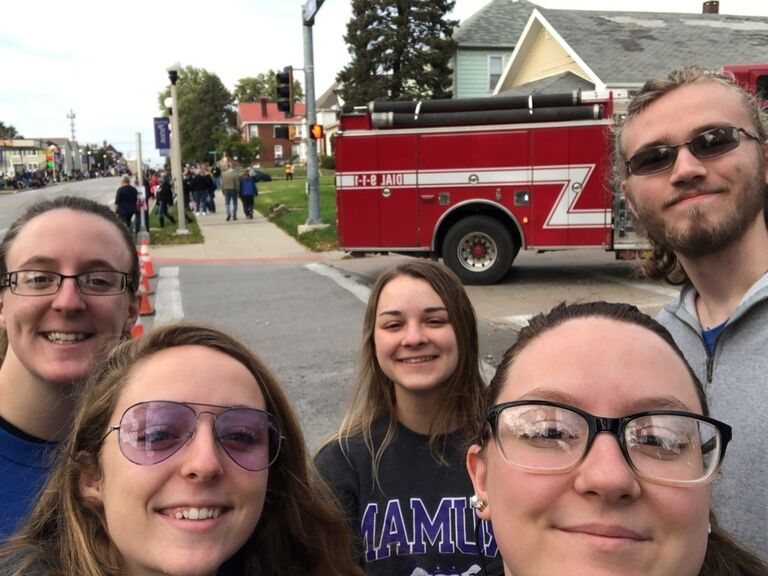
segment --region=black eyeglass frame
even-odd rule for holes
[[[194,437],[197,431],[200,415],[209,413],[213,419],[213,435],[217,444],[237,466],[245,470],[256,472],[268,469],[278,460],[285,437],[282,433],[282,426],[278,418],[269,412],[256,408],[227,406],[211,404],[165,400],[149,400],[135,403],[127,408],[121,416],[119,424],[109,426],[108,430],[99,443],[99,450],[108,436],[113,432],[121,429],[125,415],[136,406],[158,402],[183,406],[195,413],[195,423],[183,442],[179,444],[178,448],[160,460],[150,463],[137,462],[129,457],[123,449],[123,445],[118,434],[118,445],[123,456],[131,462],[139,466],[152,466],[168,460],[181,451]],[[253,410],[267,415],[267,420],[277,433],[277,442],[275,447],[274,454],[270,454],[269,460],[265,468],[252,469],[242,466],[229,452],[221,442],[216,427],[217,417],[234,410]],[[217,413],[206,410],[196,411],[192,406],[198,406],[221,409],[223,410]]]
[[[114,296],[124,294],[129,287],[133,291],[132,281],[132,275],[121,271],[108,269],[93,270],[73,275],[65,275],[60,273],[47,270],[23,269],[6,273],[0,285],[0,289],[8,288],[13,294],[26,297],[33,297],[52,296],[58,294],[65,279],[74,279],[77,289],[81,295],[92,296]],[[17,275],[21,273],[38,273],[50,275],[58,278],[55,291],[51,292],[37,293],[19,293],[16,291],[17,281]],[[84,290],[81,284],[80,278],[93,274],[105,273],[106,272],[116,274],[123,278],[121,290],[118,292],[111,292],[107,293]]]
[[[735,149],[740,145],[741,141],[739,134],[742,133],[751,139],[759,143],[763,142],[758,136],[743,128],[732,126],[719,126],[703,131],[687,141],[676,145],[662,145],[650,146],[639,150],[624,162],[630,175],[644,176],[663,172],[673,167],[677,159],[679,148],[686,146],[694,157],[700,160],[703,160],[723,155]],[[726,149],[709,155],[700,153],[694,150],[691,144],[703,136],[715,130],[725,130],[731,130],[735,145],[731,148]],[[635,158],[651,150],[671,150],[675,152],[669,156],[670,161],[669,164],[657,169],[653,169],[649,171],[637,171],[632,168],[632,163]]]
[[[636,413],[619,418],[598,417],[578,408],[563,403],[541,400],[519,400],[495,405],[488,409],[485,423],[489,425],[495,441],[505,460],[511,465],[526,471],[539,474],[559,474],[569,472],[577,467],[587,456],[597,435],[602,432],[607,432],[617,438],[623,457],[633,471],[639,476],[649,481],[659,484],[678,486],[689,486],[706,484],[713,481],[723,461],[728,443],[732,438],[732,426],[710,417],[689,412],[670,410],[655,410]],[[720,437],[720,451],[717,464],[708,476],[698,480],[662,480],[648,475],[637,469],[630,456],[625,440],[626,427],[634,420],[644,417],[661,415],[684,416],[705,422],[716,428]],[[573,464],[561,469],[534,469],[510,462],[502,452],[498,432],[498,418],[500,413],[507,408],[521,405],[549,406],[567,410],[580,416],[588,423],[588,435],[582,454]]]

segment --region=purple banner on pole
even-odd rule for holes
[[[164,117],[157,117],[153,119],[154,121],[155,148],[161,150],[166,150],[170,149],[170,134],[169,119]]]

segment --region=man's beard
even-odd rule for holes
[[[743,194],[733,200],[732,211],[714,223],[710,220],[705,209],[700,206],[694,206],[689,209],[682,223],[677,225],[670,225],[664,221],[663,217],[636,203],[640,223],[651,240],[686,258],[696,258],[720,251],[741,237],[753,224],[758,216],[765,209],[766,185],[763,180],[763,171],[761,167],[752,183],[743,189]]]

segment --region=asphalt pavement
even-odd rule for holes
[[[408,257],[391,255],[387,256],[352,257],[341,251],[312,252],[255,210],[253,221],[239,215],[237,220],[227,221],[222,205],[215,213],[196,217],[205,240],[203,244],[150,246],[150,252],[153,262],[161,265],[231,263],[239,262],[321,262],[332,267],[364,284],[372,284],[383,270]]]
[[[247,220],[240,216],[237,221],[228,221],[222,208],[215,213],[197,217],[205,240],[204,244],[169,246],[150,246],[150,253],[154,264],[169,266],[190,264],[195,265],[246,263],[260,263],[319,262],[334,269],[358,284],[370,287],[382,271],[410,257],[398,255],[373,255],[361,257],[353,257],[342,251],[312,252],[255,210],[253,220]],[[492,375],[492,366],[498,363],[504,351],[512,342],[510,333],[511,325],[485,317],[475,303],[478,314],[478,328],[482,358],[486,365],[485,369],[488,376]],[[154,322],[149,318],[144,324],[151,326]]]

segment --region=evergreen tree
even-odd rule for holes
[[[340,72],[337,78],[342,84],[342,95],[346,107],[364,105],[373,100],[397,100],[447,98],[451,96],[452,77],[450,62],[457,46],[451,35],[458,21],[444,19],[454,6],[456,0],[352,0],[353,15],[347,26],[345,38],[352,56],[352,62]]]
[[[13,125],[6,125],[0,121],[0,138],[9,139],[22,139],[23,137],[16,129]]]

